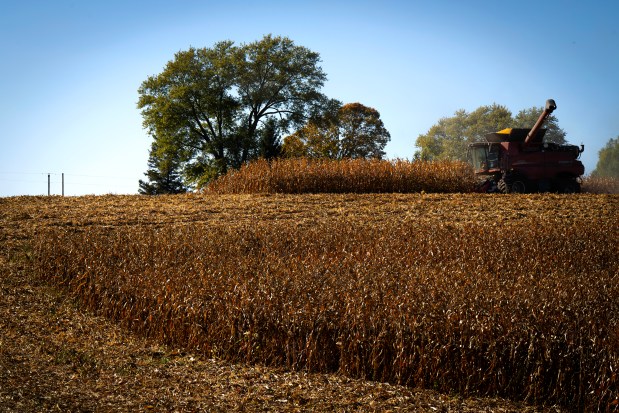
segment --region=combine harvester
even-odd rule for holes
[[[478,188],[478,192],[524,193],[536,192],[546,192],[575,193],[580,192],[580,181],[585,168],[579,158],[585,146],[565,145],[542,141],[546,130],[542,128],[543,123],[556,108],[554,100],[548,99],[544,110],[532,129],[509,128],[493,133],[485,134],[486,142],[479,142],[469,145],[469,156],[476,175],[489,177]]]

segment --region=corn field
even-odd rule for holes
[[[435,193],[464,193],[473,192],[478,183],[470,166],[466,163],[455,161],[423,161],[350,159],[338,160],[296,158],[290,159],[258,160],[245,165],[238,170],[232,170],[201,189],[206,194],[236,194],[277,193],[292,194],[315,193],[414,193],[418,192]],[[582,183],[582,192],[600,194],[619,194],[619,179],[585,176]]]
[[[454,161],[440,161],[432,162],[397,160],[392,161],[356,159],[330,160],[297,158],[293,159],[277,159],[270,161],[262,159],[245,165],[237,171],[232,171],[209,184],[205,189],[207,193],[230,194],[265,193],[398,193],[425,192],[446,193],[471,192],[475,183],[472,169],[468,164]]]
[[[605,194],[619,194],[619,178],[618,178],[588,176],[583,179],[582,188],[584,192],[590,193]]]
[[[540,404],[560,404],[574,411],[616,411],[619,401],[619,198],[611,195],[526,195],[502,196],[477,194],[265,195],[93,198],[85,206],[72,199],[48,214],[52,222],[33,229],[34,268],[40,277],[61,285],[88,308],[142,334],[182,348],[233,361],[340,374],[467,395],[491,395]]]

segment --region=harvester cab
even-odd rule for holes
[[[549,191],[569,193],[580,192],[580,178],[584,173],[584,166],[578,159],[585,148],[583,144],[580,148],[574,145],[561,145],[543,141],[546,130],[542,128],[543,123],[557,107],[553,99],[548,99],[542,113],[535,124],[531,129],[515,128],[507,128],[497,132],[485,134],[485,142],[479,142],[469,145],[469,158],[476,175],[487,178],[479,187],[480,192],[545,192]]]

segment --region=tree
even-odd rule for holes
[[[481,140],[486,133],[493,132],[503,128],[511,122],[511,113],[505,106],[494,104],[490,106],[481,106],[473,112],[469,113],[462,109],[455,112],[454,116],[447,118],[441,118],[436,125],[433,125],[425,135],[420,135],[416,141],[416,145],[419,149],[414,158],[426,160],[453,159],[466,160],[467,148],[470,143]]]
[[[591,174],[597,177],[604,177],[619,178],[619,136],[609,140],[605,146],[599,152],[599,158],[595,169]]]
[[[363,105],[359,103],[352,103],[343,106],[339,111],[340,155],[341,158],[376,158],[380,159],[385,155],[384,148],[391,138],[383,123],[377,110]]]
[[[269,159],[275,158],[280,156],[282,151],[282,143],[279,134],[277,123],[272,117],[265,122],[265,124],[260,134],[259,150],[258,154],[260,158]]]
[[[431,160],[446,159],[466,160],[468,145],[474,142],[484,141],[486,134],[510,127],[531,128],[537,120],[543,109],[534,107],[520,111],[514,118],[511,113],[505,106],[495,103],[491,105],[482,106],[470,113],[462,109],[455,112],[453,117],[442,118],[423,135],[419,135],[415,144],[418,149],[415,153],[415,159]],[[565,132],[558,125],[558,120],[552,114],[546,121],[544,126],[547,130],[544,140],[559,143],[565,143]]]
[[[178,52],[161,73],[150,77],[140,85],[138,107],[142,109],[143,125],[164,152],[175,151],[178,155],[183,179],[186,185],[198,186],[231,168],[237,168],[247,161],[257,158],[264,149],[260,146],[267,128],[284,131],[295,125],[300,125],[327,100],[319,91],[327,77],[318,65],[320,60],[318,54],[295,44],[288,38],[268,36],[259,41],[237,46],[231,41],[218,42],[212,47]],[[277,144],[273,140],[271,150]]]
[[[148,181],[139,180],[139,193],[145,195],[174,194],[187,192],[187,188],[183,184],[180,173],[179,162],[174,153],[163,153],[159,151],[155,142],[153,142],[150,153],[148,163],[149,169],[144,175],[148,177]]]
[[[336,125],[332,124],[323,124],[313,121],[311,121],[292,135],[285,137],[283,145],[283,154],[287,157],[296,157],[319,158],[338,159],[339,153],[339,139]]]
[[[544,141],[560,144],[566,144],[566,132],[559,127],[557,118],[552,114],[546,118],[543,126],[546,130],[544,137]],[[515,117],[511,127],[520,128],[532,128],[545,108],[541,107],[531,107],[533,108],[521,110]]]
[[[340,102],[332,101],[330,109],[318,117],[312,119],[295,133],[285,138],[283,150],[284,154],[289,157],[300,157],[340,159],[345,158],[381,158],[385,155],[384,148],[390,139],[390,135],[383,123],[377,110],[358,103],[352,103],[341,106]]]

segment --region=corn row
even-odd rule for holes
[[[303,158],[292,159],[260,160],[247,164],[239,170],[232,171],[209,184],[205,189],[207,193],[232,194],[255,193],[402,193],[420,192],[447,193],[470,192],[474,186],[474,177],[469,164],[452,161],[442,161],[432,162],[397,160],[392,161],[382,160],[349,159],[341,160],[315,160]]]
[[[603,177],[588,176],[583,179],[582,188],[583,192],[599,194],[619,194],[619,178]]]
[[[230,360],[325,372],[337,371],[355,377],[419,386],[468,395],[496,395],[536,403],[557,403],[579,410],[612,409],[619,397],[619,260],[617,222],[600,219],[582,225],[576,221],[545,217],[503,222],[439,222],[403,218],[370,223],[352,217],[336,216],[313,222],[244,222],[228,226],[210,224],[120,227],[93,227],[74,230],[51,228],[40,231],[35,240],[37,273],[63,285],[88,307],[136,331],[174,345]]]

